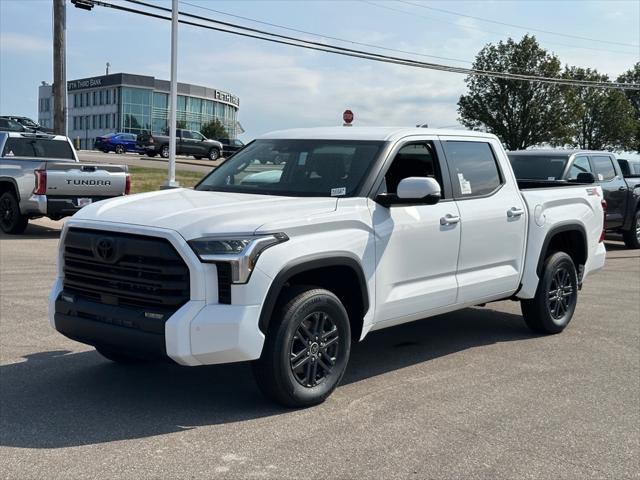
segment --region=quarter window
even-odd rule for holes
[[[455,198],[468,198],[492,194],[503,182],[491,146],[485,142],[453,141],[444,141],[443,145],[451,173]]]
[[[573,180],[577,179],[579,173],[593,173],[587,157],[582,156],[576,158],[571,166],[567,177],[569,180]]]
[[[594,164],[595,173],[599,181],[607,181],[612,179],[616,176],[614,167],[610,157],[608,156],[593,156],[592,160]]]

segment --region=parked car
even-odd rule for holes
[[[225,153],[225,156],[229,157],[234,154],[241,149],[246,145],[240,140],[236,139],[223,138],[219,138],[215,140],[217,140],[223,145],[223,149]]]
[[[0,132],[0,229],[7,234],[20,234],[26,229],[29,219],[41,217],[48,217],[55,220],[72,215],[88,204],[116,196],[129,194],[130,181],[126,166],[89,164],[79,163],[76,153],[68,137],[41,133]]]
[[[640,177],[640,160],[636,160],[616,159],[619,165],[622,173],[625,178]]]
[[[517,180],[527,180],[576,181],[580,174],[591,174],[603,191],[606,202],[606,223],[607,231],[622,234],[627,248],[640,249],[640,180],[624,177],[614,154],[602,151],[564,150],[530,150],[508,152]]]
[[[339,384],[347,366],[352,340],[360,341],[371,331],[493,301],[511,299],[520,301],[525,322],[535,332],[558,334],[568,325],[576,308],[579,289],[587,277],[604,266],[602,188],[592,183],[518,184],[498,137],[487,133],[407,128],[351,128],[282,130],[259,138],[207,175],[194,189],[172,189],[88,206],[66,222],[60,241],[60,265],[49,300],[51,326],[71,339],[92,345],[107,359],[125,364],[161,357],[189,366],[252,360],[257,383],[267,396],[287,406],[302,407],[323,402]],[[283,163],[265,166],[256,157],[276,151]]]
[[[38,131],[43,132],[50,133],[52,129],[46,129],[40,126],[38,123],[27,117],[19,116],[6,115],[4,116],[0,116],[0,119],[6,119],[18,123],[24,127],[25,131],[38,132]]]
[[[106,153],[113,151],[117,154],[122,154],[128,152],[134,152],[139,153],[142,151],[137,144],[137,137],[135,134],[127,133],[111,133],[106,135],[96,138],[94,144],[94,148],[102,151]]]
[[[207,158],[214,161],[222,156],[223,146],[220,142],[206,138],[199,132],[181,129],[176,129],[176,155],[183,155],[192,156],[198,159]],[[146,133],[138,135],[137,144],[148,156],[152,157],[159,155],[164,158],[169,158],[169,136],[155,135]]]
[[[0,117],[0,131],[1,131],[24,132],[28,130],[19,123],[9,119]]]

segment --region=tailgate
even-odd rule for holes
[[[126,187],[127,167],[120,165],[111,165],[68,163],[54,163],[48,162],[46,166],[47,177],[46,190],[47,195],[76,197],[77,196],[94,196],[107,197],[123,195]]]

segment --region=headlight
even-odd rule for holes
[[[188,242],[191,247],[202,262],[209,263],[218,263],[223,262],[231,265],[233,283],[246,283],[249,278],[257,260],[261,253],[268,248],[288,240],[287,234],[282,233],[261,235],[239,235],[231,237],[215,236],[199,238]]]

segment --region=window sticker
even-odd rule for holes
[[[466,195],[472,194],[472,190],[470,181],[466,180],[463,173],[458,173],[459,184],[461,192],[461,194]]]
[[[603,181],[604,179],[604,178],[603,174],[598,173],[598,179],[599,181]]]
[[[298,165],[300,166],[304,166],[306,163],[308,152],[301,152],[299,156]]]
[[[331,191],[331,196],[338,196],[345,195],[346,193],[346,187],[342,187],[338,188],[332,188]]]
[[[13,157],[14,155],[13,151],[11,150],[9,150],[9,152],[5,154],[5,157]]]
[[[555,180],[555,177],[554,176],[550,176],[546,179],[549,181],[551,181]]]

